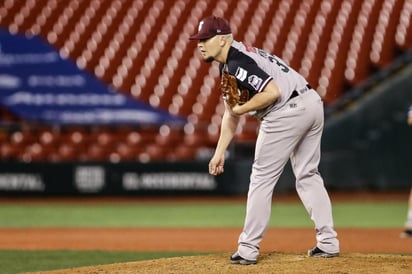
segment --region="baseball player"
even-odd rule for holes
[[[220,63],[220,71],[235,76],[239,89],[248,89],[251,98],[244,104],[229,105],[227,96],[225,96],[225,111],[222,118],[220,134],[214,154],[209,163],[209,174],[218,175],[224,172],[225,152],[235,134],[240,116],[248,113],[260,121],[259,133],[257,138],[248,194],[246,215],[243,230],[239,237],[237,250],[230,258],[231,263],[245,265],[258,263],[259,245],[265,234],[270,219],[273,190],[289,158],[296,178],[296,189],[298,194],[315,225],[317,245],[308,250],[308,256],[329,258],[339,256],[339,243],[333,224],[331,203],[318,169],[320,158],[320,144],[324,123],[323,104],[321,98],[303,77],[277,57],[263,50],[252,47],[236,41],[233,38],[230,26],[225,19],[211,16],[199,22],[198,33],[189,38],[197,41],[198,49],[205,62],[216,61]]]
[[[408,209],[407,218],[405,225],[405,230],[400,234],[401,238],[408,238],[412,237],[412,188],[410,191],[408,205],[409,205]],[[410,126],[412,126],[412,104],[409,109],[408,116],[408,121],[407,121]]]

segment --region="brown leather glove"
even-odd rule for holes
[[[235,76],[231,75],[227,72],[223,72],[222,74],[220,88],[223,95],[223,98],[232,109],[237,104],[241,105],[245,103],[249,100],[249,91],[246,89],[239,90]]]

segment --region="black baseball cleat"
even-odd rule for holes
[[[238,252],[235,252],[235,253],[231,255],[230,260],[231,263],[234,264],[247,265],[256,264],[257,262],[257,260],[251,260],[245,259],[238,254]]]
[[[407,229],[401,233],[400,236],[402,238],[412,238],[412,229]]]
[[[339,256],[339,253],[331,253],[325,252],[320,249],[316,246],[311,249],[308,250],[308,256],[311,257],[328,258],[336,257]]]

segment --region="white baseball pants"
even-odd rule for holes
[[[253,163],[247,202],[246,216],[243,231],[240,235],[239,240],[238,253],[244,258],[254,260],[259,256],[259,245],[265,233],[270,219],[272,199],[274,188],[288,160],[291,160],[292,168],[296,178],[296,189],[299,196],[314,223],[316,232],[317,246],[325,252],[335,253],[339,252],[339,242],[333,226],[332,207],[328,194],[324,186],[323,180],[318,171],[318,167],[320,159],[320,145],[324,122],[323,103],[316,91],[311,90],[291,99],[281,108],[266,115],[262,120],[255,148],[255,158]]]

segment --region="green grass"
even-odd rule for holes
[[[152,259],[202,254],[206,253],[180,252],[142,252],[120,251],[66,251],[62,250],[54,251],[31,251],[9,250],[0,250],[0,264],[1,268],[0,273],[5,274],[10,274],[26,272],[44,271],[77,267],[97,265],[127,262],[138,261]]]
[[[406,200],[402,202],[362,202],[340,203],[335,203],[333,206],[334,219],[336,227],[371,228],[403,228],[406,218],[408,205]]]
[[[163,203],[161,204],[77,205],[39,205],[33,204],[29,205],[3,204],[0,208],[0,227],[242,227],[245,213],[245,203],[215,203],[207,204],[185,203]],[[333,208],[336,227],[402,227],[406,215],[407,201],[401,202],[368,202],[334,203]],[[313,225],[301,203],[275,203],[272,207],[272,217],[270,223],[270,227],[312,227]]]
[[[56,205],[52,206],[44,205],[5,205],[0,207],[0,227],[46,227],[50,226],[59,227],[151,227],[193,227],[240,226],[242,223],[244,208],[244,204],[212,204],[208,205],[188,204],[179,204],[170,203],[166,204],[149,204],[93,205],[80,206],[78,205]]]

